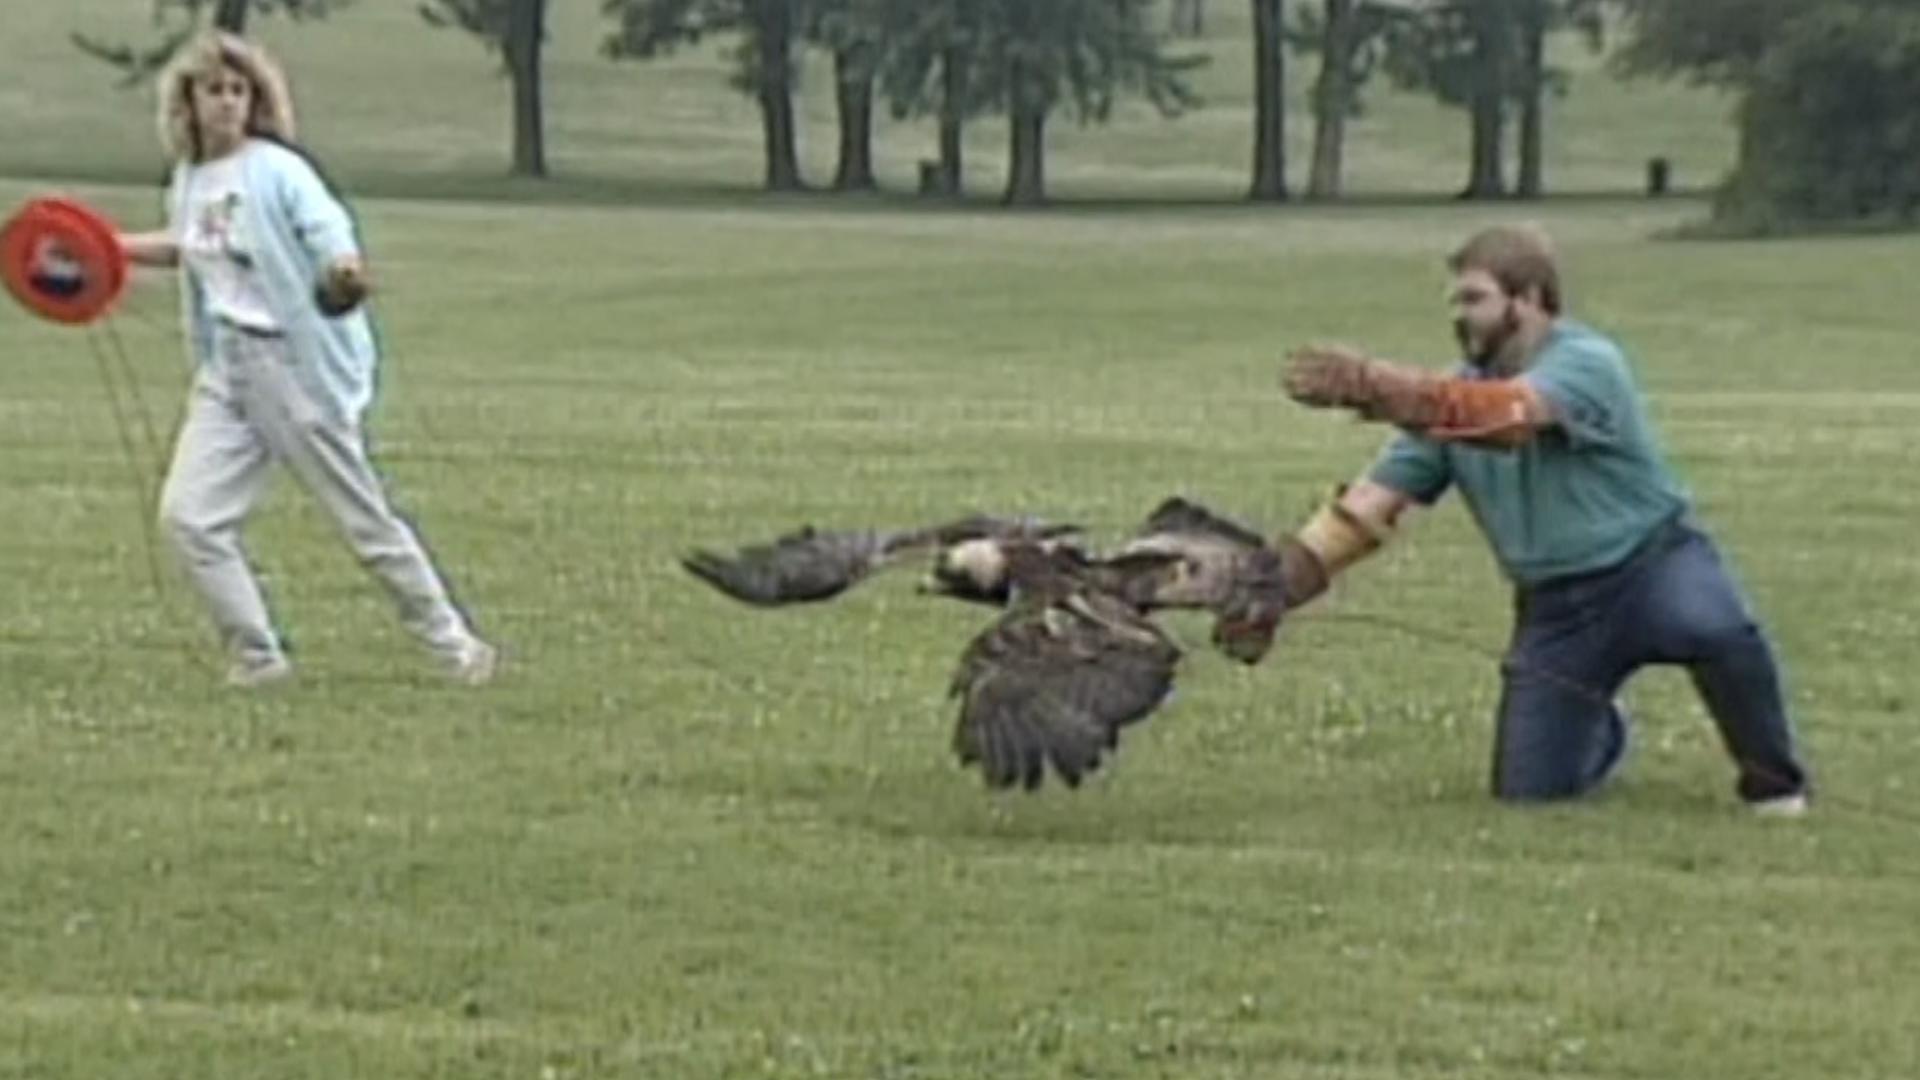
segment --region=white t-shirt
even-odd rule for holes
[[[185,221],[179,223],[178,240],[184,258],[204,287],[209,311],[217,318],[251,328],[270,331],[282,329],[270,308],[264,283],[260,279],[254,247],[246,233],[246,218],[241,209],[245,194],[243,151],[190,168],[186,177]]]

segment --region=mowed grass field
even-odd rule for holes
[[[744,196],[758,172],[752,117],[707,52],[646,69],[594,60],[590,11],[555,13],[555,185],[536,191],[497,181],[504,91],[470,41],[423,30],[404,7],[362,3],[326,25],[262,27],[288,53],[315,143],[356,190],[388,354],[371,433],[386,476],[508,665],[479,692],[442,685],[316,511],[283,478],[247,534],[301,672],[278,693],[225,692],[201,612],[170,573],[155,592],[136,492],[158,465],[130,398],[119,395],[143,480],[130,473],[99,367],[123,347],[163,442],[188,378],[165,277],[139,280],[108,334],[52,327],[0,305],[0,1077],[1003,1078],[1905,1078],[1914,1074],[1920,676],[1911,433],[1920,417],[1910,237],[1708,245],[1655,239],[1699,205],[1575,199],[1536,207],[1131,208],[1090,200],[1231,197],[1244,159],[1233,100],[1173,126],[1131,114],[1111,132],[1059,132],[1054,177],[1074,206],[1041,214]],[[678,571],[684,549],[765,539],[794,526],[918,523],[976,509],[1074,518],[1109,542],[1175,491],[1272,530],[1292,525],[1371,456],[1383,433],[1285,403],[1274,374],[1288,345],[1330,337],[1437,364],[1449,357],[1439,255],[1470,228],[1529,215],[1561,238],[1579,313],[1631,344],[1671,454],[1777,640],[1823,800],[1804,822],[1755,821],[1734,803],[1729,766],[1683,675],[1654,670],[1629,687],[1638,745],[1621,783],[1590,803],[1516,811],[1485,796],[1496,669],[1511,602],[1464,510],[1451,499],[1292,623],[1266,663],[1246,670],[1210,653],[1203,619],[1169,621],[1190,652],[1178,694],[1086,789],[991,797],[948,756],[947,674],[982,613],[913,596],[910,568],[822,607],[762,613],[731,604]],[[137,227],[157,212],[145,103],[56,49],[65,28],[138,30],[139,18],[93,0],[63,6],[8,3],[0,117],[0,206],[65,189]],[[1571,187],[1630,188],[1646,153],[1731,145],[1710,98],[1578,81],[1553,159]],[[1385,194],[1446,191],[1459,179],[1456,114],[1384,97],[1357,138],[1355,185]],[[882,136],[899,187],[928,133],[902,124]],[[825,175],[826,102],[812,86],[814,175]],[[979,182],[993,186],[999,129],[980,125]]]
[[[249,535],[302,667],[286,692],[244,697],[217,688],[199,613],[176,584],[155,598],[113,421],[85,335],[7,313],[0,540],[8,562],[0,650],[0,1074],[12,1076],[1902,1077],[1915,1062],[1914,655],[1911,434],[1920,406],[1905,278],[1913,243],[1885,238],[1740,248],[1645,241],[1659,220],[1619,207],[1554,212],[1582,309],[1633,342],[1672,450],[1781,644],[1812,759],[1830,798],[1804,823],[1757,822],[1738,810],[1714,735],[1679,674],[1654,671],[1631,688],[1640,746],[1622,785],[1590,804],[1528,813],[1484,797],[1494,673],[1508,601],[1462,509],[1450,502],[1288,628],[1278,653],[1250,671],[1211,655],[1202,622],[1174,620],[1192,655],[1178,700],[1128,739],[1116,767],[1082,792],[992,798],[946,757],[945,675],[980,614],[912,596],[910,571],[808,611],[751,612],[697,586],[672,561],[688,545],[761,539],[794,525],[918,522],[973,508],[1069,516],[1114,539],[1165,493],[1182,492],[1276,529],[1372,453],[1379,432],[1288,406],[1272,386],[1286,344],[1329,335],[1424,359],[1445,356],[1435,252],[1485,213],[1002,215],[568,209],[367,201],[360,208],[381,268],[389,367],[372,429],[393,488],[510,662],[500,684],[476,693],[440,686],[316,513],[283,483]],[[143,281],[116,325],[163,427],[183,384],[167,284]],[[1465,644],[1405,638],[1341,617],[1372,612],[1423,624]],[[98,204],[135,217],[146,193],[81,187]]]

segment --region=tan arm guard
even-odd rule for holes
[[[1380,548],[1391,537],[1392,527],[1389,522],[1368,520],[1347,507],[1338,493],[1292,535],[1278,538],[1275,545],[1281,553],[1289,609],[1295,609],[1325,592],[1335,576]]]

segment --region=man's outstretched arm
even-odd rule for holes
[[[1494,447],[1516,447],[1532,440],[1542,430],[1555,424],[1554,412],[1528,378],[1466,379],[1378,359],[1342,345],[1306,346],[1290,355],[1281,382],[1292,400],[1311,406],[1350,408],[1365,418],[1387,422],[1438,441],[1454,441]]]

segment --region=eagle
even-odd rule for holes
[[[1004,544],[1024,541],[1038,543],[1059,542],[1084,531],[1076,525],[1049,523],[1033,517],[997,517],[977,514],[939,524],[915,528],[822,530],[810,525],[776,537],[772,542],[744,546],[730,556],[698,548],[682,558],[683,568],[731,597],[756,606],[771,607],[828,600],[916,552],[945,551],[971,544],[985,546],[969,549],[983,554]],[[993,603],[1005,600],[1004,576],[1000,583],[968,597]],[[967,581],[957,576],[950,581],[955,595],[961,595]]]
[[[1256,531],[1179,495],[1163,500],[1129,538],[1108,554],[1090,551],[1082,528],[1029,516],[972,515],[928,526],[889,529],[804,527],[724,554],[701,547],[681,557],[684,570],[736,601],[764,608],[828,601],[917,555],[926,561],[916,592],[982,605],[997,613],[964,647],[948,685],[948,698],[959,703],[950,745],[961,766],[977,768],[989,790],[1038,790],[1050,772],[1073,789],[1117,751],[1122,730],[1151,716],[1169,698],[1184,651],[1152,618],[1156,612],[1183,608],[1213,613],[1212,643],[1225,654],[1248,665],[1266,656],[1287,606],[1281,554]]]

